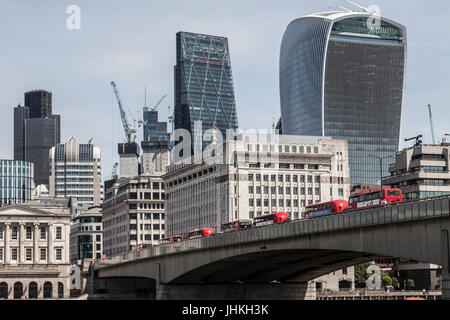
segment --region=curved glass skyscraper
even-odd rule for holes
[[[377,184],[380,180],[380,171],[379,158],[390,156],[394,157],[399,145],[399,141],[406,57],[406,27],[382,17],[378,20],[366,13],[358,12],[325,12],[309,15],[292,21],[288,26],[282,41],[280,57],[280,85],[281,115],[283,134],[327,136],[348,141],[351,184]],[[383,169],[383,176],[388,176],[388,169],[386,165]],[[388,164],[388,158],[383,161]]]

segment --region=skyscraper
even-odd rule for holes
[[[24,93],[25,106],[19,106],[14,108],[14,159],[19,160],[32,161],[34,164],[35,185],[49,184],[49,149],[60,142],[60,116],[52,114],[52,93],[44,90],[35,90]]]
[[[210,143],[210,141],[203,141],[203,133],[215,127],[221,131],[224,141],[226,137],[226,129],[238,129],[238,124],[231,68],[230,55],[228,45],[228,39],[223,37],[183,32],[179,32],[176,37],[177,41],[177,63],[175,67],[175,129],[183,128],[190,132],[192,143],[202,141],[202,149]],[[195,128],[201,121],[201,133],[199,127]]]
[[[167,122],[158,122],[158,111],[154,110],[149,110],[149,107],[143,107],[143,119],[146,123],[143,127],[144,138],[143,142],[144,141],[156,140],[155,141],[162,140],[169,141],[169,135],[167,132]]]
[[[344,139],[348,140],[351,184],[375,184],[379,182],[380,176],[379,161],[375,158],[393,156],[398,149],[403,98],[406,55],[406,28],[396,22],[383,18],[375,19],[367,13],[357,12],[336,12],[315,13],[292,21],[288,26],[282,41],[280,57],[280,93],[282,126],[284,134],[331,136],[337,139]],[[383,176],[388,175],[387,165],[383,170]]]
[[[76,198],[78,206],[75,212],[80,213],[85,211],[92,206],[100,206],[102,201],[101,172],[101,151],[91,143],[83,144],[78,143],[72,136],[65,144],[59,144],[50,149],[50,170],[49,193],[50,197]]]

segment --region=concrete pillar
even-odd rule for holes
[[[449,251],[450,249],[450,245],[449,241],[450,239],[448,229],[441,230],[441,241],[442,263],[442,300],[450,300],[450,255]]]
[[[316,289],[311,284],[305,283],[264,284],[239,284],[217,285],[169,285],[159,283],[156,287],[156,300],[316,300]]]

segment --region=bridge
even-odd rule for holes
[[[308,281],[337,270],[377,259],[397,257],[435,264],[442,266],[443,299],[450,299],[450,269],[449,239],[450,221],[450,196],[377,208],[353,211],[269,226],[228,233],[125,253],[95,262],[93,269],[92,283],[97,292],[107,293],[108,297],[123,294],[134,294],[138,297],[158,299],[254,299],[315,299],[315,288],[308,286]]]

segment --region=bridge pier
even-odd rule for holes
[[[284,283],[282,284],[241,284],[189,285],[159,284],[156,288],[156,300],[316,300],[316,289],[313,283]]]

